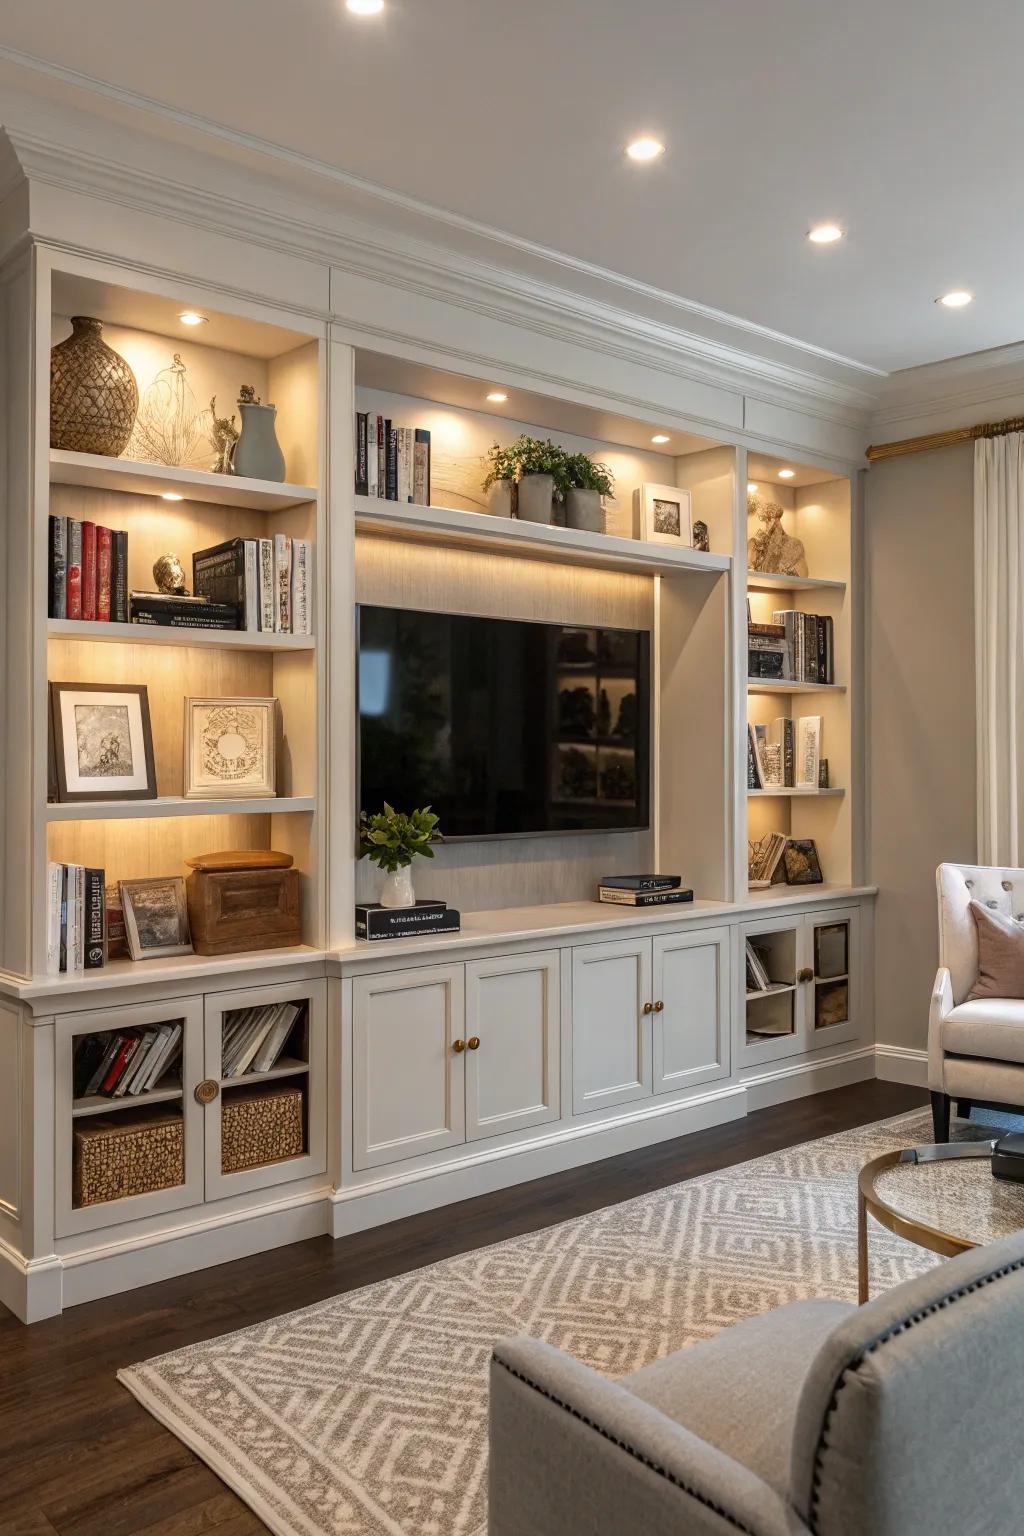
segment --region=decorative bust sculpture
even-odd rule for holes
[[[808,571],[803,542],[786,533],[782,525],[784,509],[776,503],[762,502],[751,494],[747,501],[748,514],[756,514],[762,527],[748,542],[748,569],[767,573],[806,576]]]
[[[153,574],[158,591],[170,595],[188,596],[184,567],[175,553],[167,553],[156,559],[153,568]]]

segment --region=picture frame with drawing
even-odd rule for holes
[[[641,540],[684,548],[693,548],[691,492],[677,487],[643,483],[634,491],[634,515],[635,535]]]
[[[181,875],[123,880],[118,882],[129,954],[133,962],[189,953],[193,951],[188,920],[185,882]]]
[[[58,803],[93,802],[156,799],[157,789],[148,695],[146,685],[51,682],[49,688],[56,790]]]
[[[276,771],[275,767],[278,702],[275,697],[239,697],[205,698],[189,697],[185,699],[183,784],[184,798],[272,798],[276,796]]]

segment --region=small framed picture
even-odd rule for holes
[[[192,952],[186,902],[185,882],[181,876],[120,880],[119,887],[128,952],[133,962]]]
[[[692,548],[691,496],[689,491],[674,487],[643,483],[634,491],[634,518],[637,537],[646,541]]]
[[[277,698],[186,698],[184,730],[184,798],[268,798],[276,796],[275,758]]]
[[[786,881],[788,885],[798,885],[823,883],[823,876],[815,842],[809,839],[790,839],[786,845],[783,858]]]
[[[57,797],[60,802],[154,799],[157,795],[152,734],[146,685],[116,684],[102,685],[56,682],[49,684]]]

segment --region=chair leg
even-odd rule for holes
[[[949,1095],[933,1090],[930,1095],[932,1108],[934,1140],[936,1144],[948,1142],[949,1138],[951,1101]]]
[[[958,1098],[957,1105],[957,1111],[959,1118],[966,1120],[970,1119],[972,1107],[972,1101]]]

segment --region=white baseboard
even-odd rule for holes
[[[62,1269],[60,1260],[55,1255],[35,1260],[27,1260],[12,1246],[0,1239],[0,1302],[23,1322],[30,1323],[58,1315],[62,1309]]]
[[[924,1088],[928,1087],[928,1053],[923,1050],[884,1044],[875,1044],[876,1075],[879,1079]]]
[[[820,1061],[807,1061],[770,1067],[744,1076],[743,1083],[747,1091],[749,1110],[759,1109],[875,1077],[876,1069],[874,1048],[869,1046],[834,1055]]]

